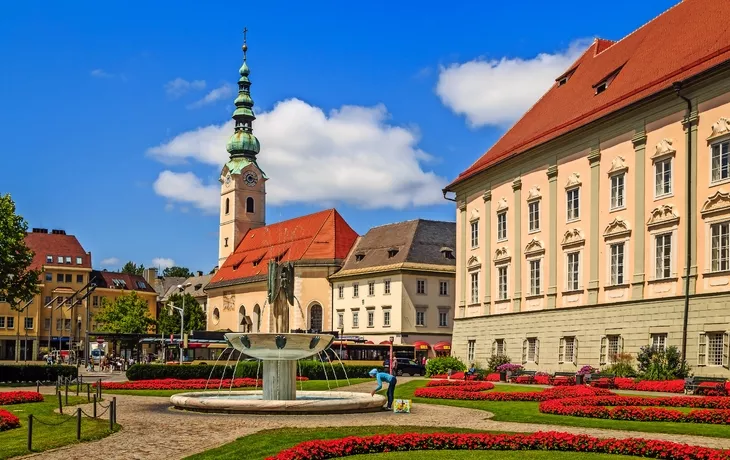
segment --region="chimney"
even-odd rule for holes
[[[198,277],[202,277],[203,276],[203,272],[201,271],[197,271],[197,275]]]
[[[146,268],[143,272],[143,276],[147,283],[153,286],[157,277],[157,268]]]

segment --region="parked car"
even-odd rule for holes
[[[425,375],[425,366],[407,358],[396,358],[395,366],[394,367],[396,376],[401,376],[405,374],[412,376],[420,376]],[[390,362],[387,358],[383,363],[383,367],[388,371]]]

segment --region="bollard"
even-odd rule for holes
[[[81,384],[78,378],[77,377],[76,386],[76,396],[79,396],[80,388]]]
[[[55,391],[58,392],[59,390],[59,378],[57,375],[57,378],[55,386]]]
[[[113,397],[112,400],[113,400],[114,412],[113,416],[114,420],[115,425],[116,424],[117,408],[117,402],[116,397]]]
[[[37,381],[36,384],[37,389],[36,392],[39,393],[40,393],[40,381]]]
[[[27,445],[27,449],[28,451],[32,451],[32,440],[33,420],[33,416],[31,413],[28,418],[28,426]]]
[[[113,403],[113,401],[111,401],[108,409],[109,411],[109,418],[110,428],[109,426],[110,431],[113,431],[114,427],[114,421],[113,414],[115,409]]]
[[[102,389],[101,380],[99,377],[97,384],[97,390],[98,398],[101,399],[102,397]]]
[[[97,417],[97,397],[95,393],[93,396],[93,418],[96,419]]]
[[[78,408],[77,411],[77,422],[76,439],[79,440],[81,439],[81,431],[82,417],[82,413],[80,408]]]
[[[57,393],[58,403],[59,409],[59,413],[62,414],[63,414],[63,407],[62,398],[60,390]]]
[[[65,405],[68,405],[68,382],[65,387]]]
[[[90,388],[90,384],[87,383],[86,385],[87,387],[87,402],[89,402],[91,401],[91,397],[90,392],[91,394]]]

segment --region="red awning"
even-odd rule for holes
[[[417,341],[413,343],[413,344],[416,350],[417,351],[421,351],[425,350],[427,351],[430,347],[429,343],[428,343],[424,341]]]
[[[364,343],[366,344],[374,344],[374,342],[369,340]]]
[[[382,344],[388,345],[392,342],[385,340],[387,341],[383,341],[379,343]]]
[[[439,342],[432,346],[435,351],[450,351],[451,349],[451,343],[449,342],[441,341],[443,342]]]

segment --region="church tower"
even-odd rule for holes
[[[223,168],[219,180],[221,184],[220,226],[219,237],[219,267],[234,250],[249,229],[265,226],[265,183],[267,178],[257,163],[256,157],[260,150],[260,143],[253,133],[252,123],[255,118],[250,91],[251,82],[248,77],[250,72],[247,62],[247,48],[246,37],[247,29],[244,29],[243,64],[240,69],[240,78],[238,82],[238,94],[235,100],[235,109],[232,117],[235,122],[234,131],[227,144],[229,159]]]

